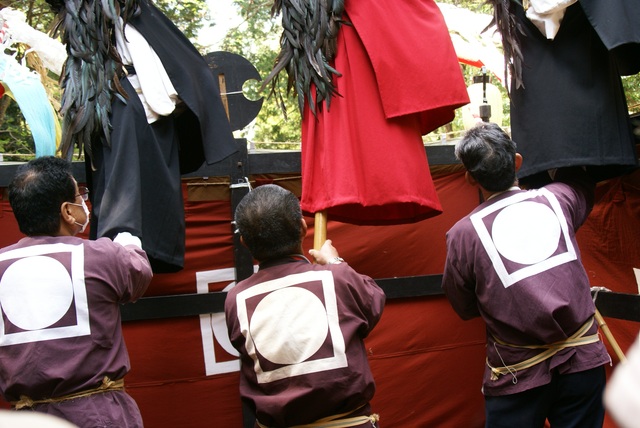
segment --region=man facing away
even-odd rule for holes
[[[581,261],[575,233],[588,216],[593,204],[594,184],[580,167],[557,169],[554,182],[538,189],[522,190],[517,186],[516,172],[523,161],[514,143],[500,127],[493,123],[482,123],[467,132],[456,148],[456,155],[465,167],[467,181],[481,190],[484,202],[453,226],[447,233],[447,255],[443,279],[443,289],[454,310],[464,319],[482,316],[487,330],[486,361],[483,383],[487,427],[542,428],[547,418],[552,427],[602,427],[604,415],[602,395],[605,384],[604,364],[612,362],[599,336],[594,318],[595,306],[591,297],[589,280]]]
[[[87,190],[79,187],[72,175],[70,162],[56,157],[41,157],[21,165],[9,187],[9,199],[20,229],[27,236],[11,246],[0,249],[0,391],[16,410],[32,410],[61,417],[81,427],[112,426],[122,428],[143,427],[142,419],[135,401],[124,390],[124,377],[131,368],[121,328],[120,304],[137,300],[146,290],[152,278],[151,267],[139,239],[125,232],[118,234],[113,240],[106,238],[91,241],[73,236],[85,229],[89,222],[89,211],[86,206]]]
[[[385,294],[371,278],[356,272],[343,261],[329,239],[319,251],[309,250],[317,264],[312,264],[303,255],[302,243],[307,230],[297,197],[292,193],[276,185],[263,185],[249,192],[236,208],[235,221],[242,240],[259,264],[259,271],[230,290],[225,303],[226,320],[231,342],[240,353],[241,363],[240,396],[255,413],[258,427],[286,427],[310,424],[321,421],[332,427],[377,427],[377,415],[372,414],[369,403],[374,394],[375,386],[363,341],[380,319],[385,302]]]

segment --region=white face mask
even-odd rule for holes
[[[86,216],[86,219],[83,225],[77,222],[73,222],[77,225],[81,226],[80,234],[81,233],[83,233],[89,223],[90,219],[90,212],[84,200],[83,200],[81,204],[74,203],[70,203],[71,205],[82,206]]]

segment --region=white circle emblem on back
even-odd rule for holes
[[[250,321],[250,331],[252,339],[258,352],[270,361],[277,364],[296,364],[306,360],[318,351],[327,338],[328,326],[326,309],[318,297],[308,290],[298,287],[287,287],[272,292],[265,296],[256,307]]]

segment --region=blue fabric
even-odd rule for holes
[[[47,94],[38,74],[21,65],[11,56],[4,54],[0,54],[0,80],[11,93],[18,105],[31,131],[35,145],[36,157],[56,155],[56,119],[53,108],[50,103]]]

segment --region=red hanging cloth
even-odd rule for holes
[[[340,95],[332,97],[329,112],[324,104],[317,106],[317,116],[312,115],[306,103],[302,127],[302,210],[309,214],[327,210],[330,219],[355,224],[392,224],[413,222],[440,214],[442,209],[433,184],[421,136],[453,120],[455,109],[470,102],[454,48],[440,10],[433,0],[407,0],[391,2],[366,2],[346,1],[344,19],[352,24],[341,26],[334,66],[342,75],[333,79]]]

